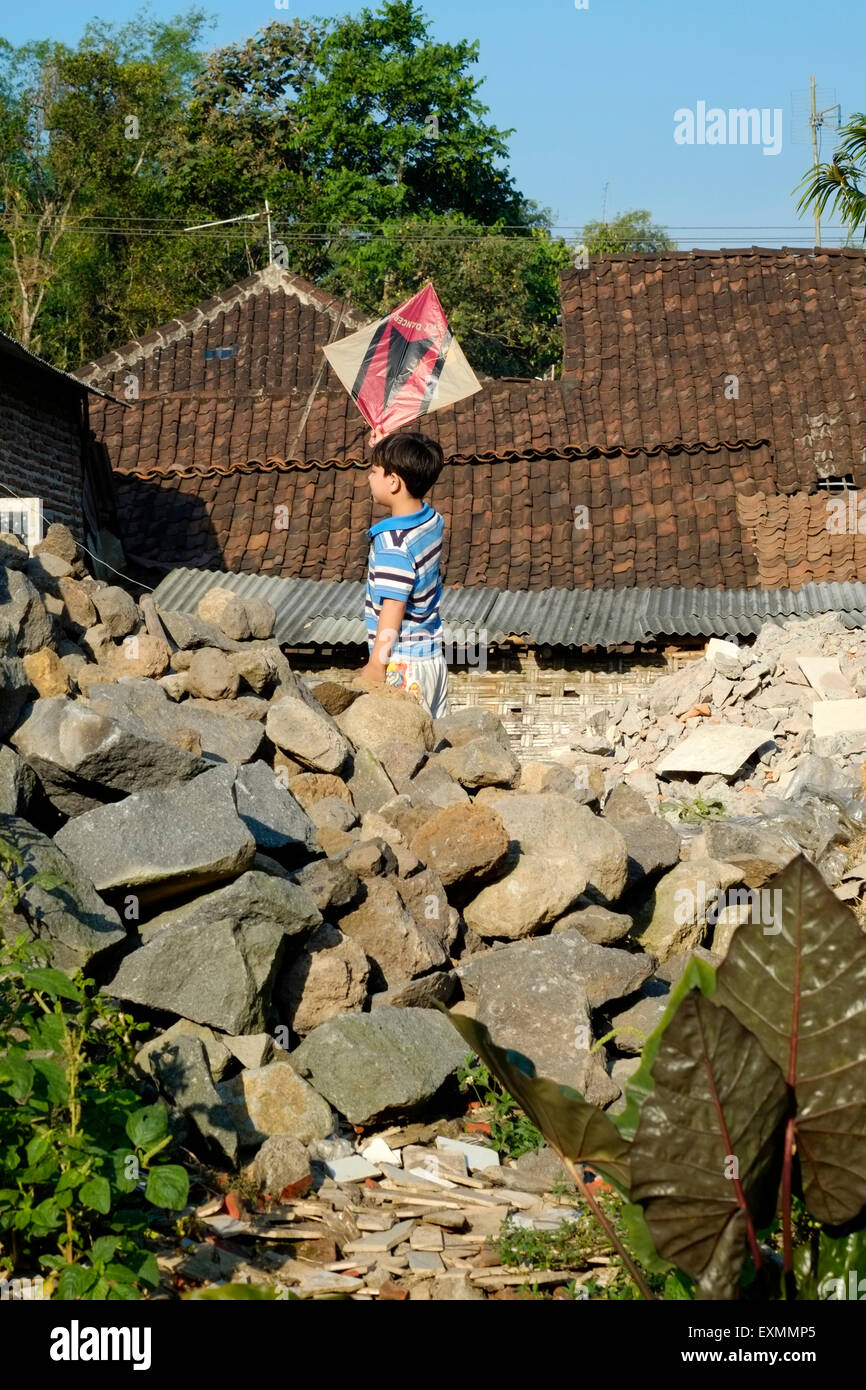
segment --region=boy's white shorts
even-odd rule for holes
[[[441,718],[447,714],[448,665],[443,654],[439,653],[426,658],[401,658],[387,663],[385,681],[386,685],[404,689],[414,696],[433,718]]]

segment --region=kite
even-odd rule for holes
[[[323,352],[372,429],[370,444],[424,415],[448,405],[482,389],[453,334],[431,283],[384,318],[324,348]]]

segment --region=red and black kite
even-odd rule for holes
[[[453,334],[431,283],[381,320],[323,349],[326,357],[372,428],[371,443],[424,415],[452,403],[482,389]]]

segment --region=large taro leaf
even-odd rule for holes
[[[788,1110],[788,1092],[780,1071],[757,1041],[732,1014],[694,991],[684,999],[661,1039],[654,1065],[655,1088],[643,1105],[637,1133],[631,1148],[632,1200],[641,1204],[658,1253],[699,1281],[699,1296],[706,1298],[734,1298],[745,1252],[748,1214],[755,1230],[773,1219],[781,1168],[783,1130]]]
[[[762,911],[737,929],[726,957],[717,972],[716,1001],[730,1010],[761,1042],[795,1093],[797,1151],[804,1199],[811,1214],[825,1224],[840,1225],[855,1218],[866,1203],[866,937],[852,913],[832,893],[817,870],[802,855],[794,860],[761,891],[780,894],[764,900],[767,908],[780,907],[780,913]]]
[[[626,1105],[621,1113],[614,1118],[617,1129],[629,1141],[633,1139],[637,1129],[643,1104],[654,1087],[653,1064],[665,1030],[675,1016],[681,1002],[692,989],[698,989],[705,997],[712,998],[715,990],[715,969],[698,957],[694,955],[689,961],[679,981],[670,993],[664,1013],[659,1023],[643,1047],[640,1067],[627,1081],[625,1087]]]
[[[451,1013],[439,1005],[470,1047],[481,1059],[537,1127],[557,1153],[576,1162],[589,1164],[622,1193],[627,1195],[629,1178],[628,1163],[629,1143],[622,1138],[609,1118],[572,1088],[536,1076],[534,1064],[521,1053],[501,1048],[492,1042],[488,1029],[477,1021]]]

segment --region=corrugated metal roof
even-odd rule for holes
[[[705,590],[676,588],[583,590],[504,591],[479,587],[443,590],[442,619],[456,645],[464,628],[474,634],[485,630],[487,645],[498,645],[515,636],[539,645],[574,647],[610,647],[650,642],[661,637],[701,637],[756,634],[764,621],[837,612],[848,627],[866,626],[866,583],[811,583],[798,590],[776,589]],[[244,596],[266,597],[277,613],[276,636],[282,644],[294,646],[364,645],[364,585],[359,582],[327,582],[176,568],[155,589],[156,603],[168,610],[195,613],[200,598],[218,584]]]
[[[56,367],[27,348],[16,339],[7,333],[0,331],[0,349],[9,356],[61,378],[80,392],[90,392],[116,404],[128,406],[129,402],[122,401],[105,391],[80,380],[75,376]]]

